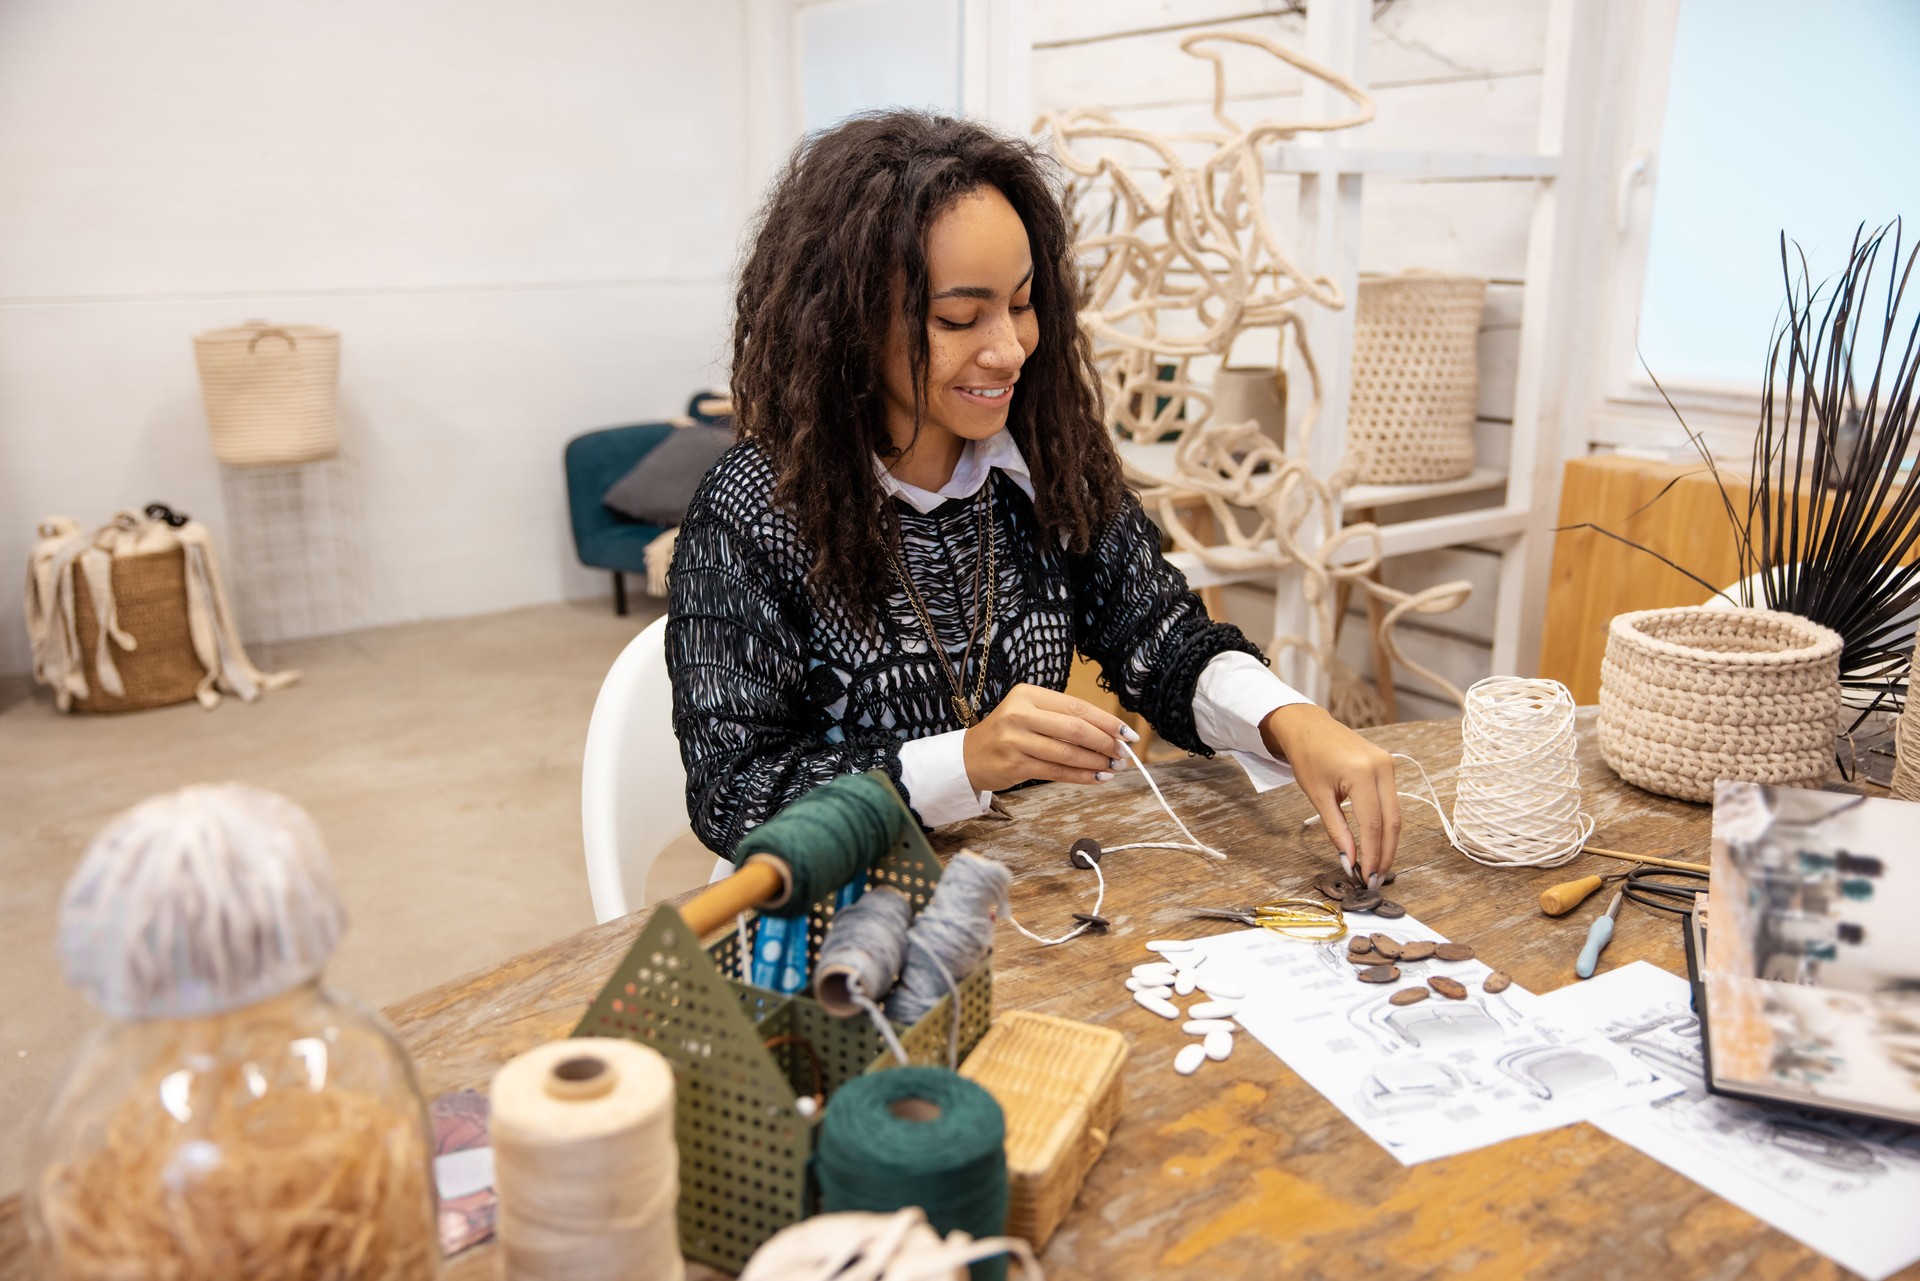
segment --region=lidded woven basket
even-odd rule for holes
[[[1420,272],[1359,282],[1348,427],[1348,447],[1359,483],[1410,484],[1454,479],[1470,474],[1475,461],[1474,428],[1478,398],[1477,340],[1487,290],[1483,279]]]
[[[1599,738],[1603,757],[1626,781],[1654,793],[1691,801],[1711,801],[1717,779],[1794,786],[1817,786],[1829,776],[1841,703],[1839,634],[1799,616],[1777,611],[1685,607],[1624,613],[1612,619],[1601,675]]]
[[[314,326],[273,326],[255,321],[239,327],[206,331],[194,337],[195,355],[214,452],[220,462],[233,466],[266,466],[300,464],[335,457],[340,449],[336,410],[341,335],[335,330]]]

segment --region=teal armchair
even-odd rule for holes
[[[608,428],[587,433],[573,439],[565,446],[564,461],[572,531],[578,557],[585,566],[611,571],[613,576],[615,611],[624,616],[628,610],[623,574],[645,572],[644,552],[648,544],[665,531],[659,526],[629,520],[603,505],[602,495],[643,457],[676,430],[671,423],[659,422]]]

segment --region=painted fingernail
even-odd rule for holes
[[[1113,771],[1118,771],[1123,768],[1122,762],[1118,759],[1113,759],[1108,762]]]
[[[1368,878],[1367,884],[1369,889],[1373,890],[1377,890],[1381,887],[1382,878],[1380,874],[1376,873]]]
[[[1112,780],[1115,775],[1111,772],[1101,771],[1103,772],[1096,772],[1094,776],[1096,782],[1104,783]]]
[[[1127,742],[1135,742],[1139,741],[1140,735],[1131,727],[1123,724],[1121,727],[1121,735]]]
[[[1340,856],[1340,862],[1345,873],[1350,877],[1354,874],[1354,870],[1351,858],[1343,852]]]

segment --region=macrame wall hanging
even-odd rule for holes
[[[1339,494],[1354,482],[1351,459],[1329,476],[1314,475],[1306,460],[1322,397],[1321,380],[1299,308],[1305,304],[1335,309],[1349,305],[1335,281],[1303,272],[1281,245],[1266,204],[1263,149],[1307,132],[1331,132],[1367,123],[1374,115],[1371,97],[1344,77],[1260,35],[1210,30],[1183,38],[1181,51],[1212,63],[1214,131],[1163,134],[1122,125],[1105,109],[1083,106],[1038,121],[1070,175],[1084,290],[1081,315],[1101,375],[1109,424],[1124,439],[1153,442],[1178,429],[1173,476],[1127,473],[1177,547],[1217,570],[1281,575],[1293,568],[1316,620],[1311,635],[1274,635],[1268,653],[1303,652],[1329,676],[1331,711],[1351,725],[1385,720],[1380,699],[1336,653],[1336,601],[1357,590],[1387,605],[1376,627],[1384,653],[1459,704],[1463,691],[1399,650],[1394,627],[1409,615],[1443,613],[1463,605],[1472,587],[1462,580],[1407,593],[1379,583],[1380,543],[1376,524],[1338,522]],[[1309,386],[1286,452],[1254,422],[1215,421],[1209,389],[1194,377],[1193,361],[1225,361],[1237,338],[1263,328],[1292,343]],[[1330,86],[1352,104],[1352,113],[1329,119],[1240,125],[1228,115],[1225,45],[1248,46]],[[1190,522],[1195,509],[1206,509],[1223,541],[1201,538]]]

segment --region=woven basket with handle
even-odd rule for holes
[[[207,672],[194,651],[191,636],[183,549],[175,547],[162,551],[113,558],[111,580],[118,626],[137,643],[131,651],[113,645],[113,661],[125,688],[118,696],[103,688],[96,665],[99,626],[89,591],[78,581],[74,593],[74,620],[88,691],[73,698],[73,711],[96,713],[138,711],[192,701]]]
[[[238,327],[204,332],[194,337],[195,354],[214,451],[220,462],[235,466],[266,466],[305,463],[334,457],[340,449],[336,410],[340,341],[338,331],[314,326],[271,326],[260,321]]]
[[[1474,429],[1478,397],[1477,341],[1487,286],[1481,279],[1426,273],[1411,273],[1394,277],[1361,280],[1355,317],[1354,348],[1347,444],[1361,483],[1394,484],[1424,483],[1459,478],[1471,472],[1475,460]]]
[[[1839,666],[1842,644],[1838,633],[1796,615],[1765,610],[1686,607],[1625,613],[1612,619],[1601,674],[1599,739],[1604,759],[1624,780],[1654,793],[1691,801],[1711,801],[1717,780],[1818,787],[1830,772],[1840,700]]]

